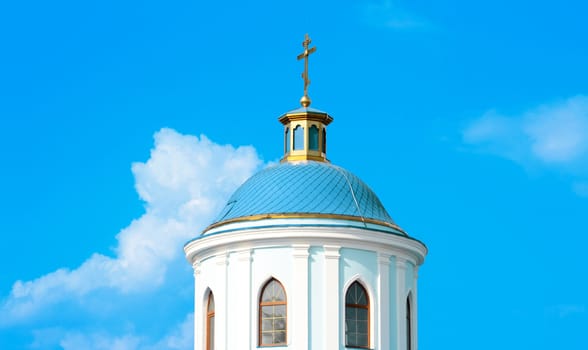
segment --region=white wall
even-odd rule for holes
[[[307,228],[303,230],[286,230],[265,232],[253,231],[248,240],[230,239],[232,237],[208,237],[195,241],[185,249],[195,268],[195,350],[204,349],[204,326],[207,290],[212,290],[215,298],[216,350],[258,349],[258,304],[261,288],[271,277],[279,280],[286,290],[288,306],[287,311],[288,332],[286,346],[271,347],[272,350],[285,349],[308,350],[346,350],[344,343],[344,300],[346,289],[353,281],[358,280],[366,287],[370,298],[370,349],[405,350],[405,305],[407,292],[413,292],[413,309],[416,314],[416,267],[427,250],[422,246],[422,257],[415,256],[414,241],[384,233],[376,233],[356,229],[340,230],[329,230],[322,228]],[[367,242],[369,237],[374,238],[374,244]],[[409,249],[401,244],[413,244]],[[416,335],[416,315],[413,327]],[[287,232],[293,237],[283,237]],[[413,349],[417,349],[415,337]]]

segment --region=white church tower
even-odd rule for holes
[[[391,218],[374,192],[354,174],[331,163],[326,157],[327,126],[333,119],[329,114],[309,107],[311,102],[308,96],[308,57],[316,48],[309,48],[310,40],[306,35],[304,51],[298,58],[305,60],[304,81],[304,95],[301,100],[302,107],[282,115],[279,120],[284,126],[284,157],[279,165],[271,166],[252,176],[234,193],[216,220],[197,237],[185,245],[185,255],[194,268],[195,284],[195,350],[243,350],[247,349],[332,350],[358,349],[399,350],[417,350],[417,282],[418,270],[428,250],[423,243],[407,235]]]

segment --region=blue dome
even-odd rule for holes
[[[229,200],[225,207],[209,228],[216,227],[225,223],[258,218],[287,217],[333,218],[375,223],[398,228],[376,195],[367,185],[351,172],[329,163],[309,161],[297,163],[287,162],[275,166],[271,166],[254,175],[238,188]]]

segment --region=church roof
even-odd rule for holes
[[[361,180],[351,172],[327,162],[306,161],[304,162],[285,162],[278,165],[268,167],[250,178],[233,194],[224,208],[208,229],[228,223],[238,221],[272,218],[322,218],[350,220],[376,224],[398,228],[374,192]]]
[[[270,166],[250,178],[234,193],[213,223],[204,230],[203,235],[216,233],[251,227],[318,225],[353,227],[387,232],[408,237],[406,233],[396,225],[374,192],[354,174],[340,167],[331,164],[327,158],[327,126],[334,120],[328,113],[309,107],[312,101],[308,95],[308,86],[310,82],[308,75],[308,57],[316,51],[316,47],[309,47],[311,41],[307,34],[303,43],[304,52],[297,57],[305,60],[305,68],[302,75],[304,82],[304,94],[300,101],[302,107],[283,114],[277,119],[284,125],[284,156],[279,165]]]

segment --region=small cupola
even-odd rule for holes
[[[279,118],[279,120],[284,126],[284,156],[282,161],[293,161],[310,160],[327,162],[326,153],[326,147],[327,133],[326,126],[334,119],[325,112],[306,107],[303,107],[296,110],[290,111]]]
[[[326,146],[327,134],[326,127],[332,122],[333,118],[325,112],[316,109],[310,108],[311,100],[308,95],[308,87],[310,83],[308,72],[308,59],[310,55],[316,51],[316,47],[309,48],[311,41],[307,33],[302,44],[304,48],[304,52],[297,56],[298,60],[304,59],[305,63],[302,75],[304,82],[304,94],[300,101],[302,107],[298,109],[288,112],[281,116],[279,120],[284,126],[284,156],[281,162],[290,161],[302,161],[309,160],[327,162],[326,153]]]

